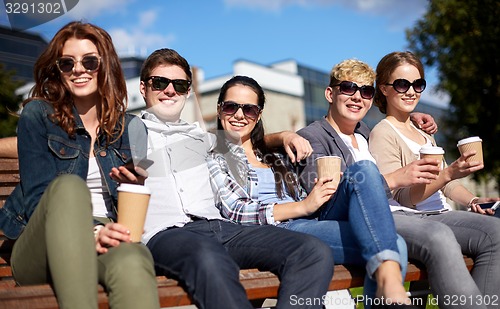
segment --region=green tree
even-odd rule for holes
[[[462,138],[472,136],[480,136],[483,140],[483,146],[485,169],[474,175],[476,180],[495,179],[500,186],[500,148],[496,143],[500,141],[500,23],[497,19],[500,14],[500,1],[496,0],[431,0],[427,12],[406,34],[410,47],[422,60],[426,66],[437,68],[439,81],[438,89],[443,90],[451,95],[449,110],[442,126],[448,143],[447,148],[458,154],[455,143]]]
[[[16,113],[19,109],[19,105],[22,99],[21,96],[16,95],[15,92],[16,88],[20,87],[23,84],[20,82],[13,81],[12,77],[14,72],[10,71],[6,71],[0,62],[0,137],[5,137],[12,136],[16,135],[16,127],[18,119]]]

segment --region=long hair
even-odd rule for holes
[[[261,158],[263,163],[269,165],[273,170],[275,181],[275,186],[277,194],[280,198],[284,197],[283,187],[285,187],[289,194],[294,198],[297,196],[297,187],[298,185],[292,172],[288,170],[285,162],[273,153],[273,149],[269,148],[264,139],[265,134],[262,119],[259,119],[251,133],[250,137],[253,150],[257,157]],[[235,76],[225,82],[221,89],[216,106],[220,106],[224,101],[228,89],[237,85],[241,85],[249,87],[258,95],[258,106],[263,110],[265,103],[265,95],[263,89],[253,78],[245,76]],[[217,129],[218,141],[216,150],[223,154],[231,154],[224,141],[225,139],[224,129],[219,117],[217,120]],[[237,166],[236,158],[230,155],[226,157],[232,173],[236,178],[239,173],[233,169]]]
[[[88,23],[78,22],[69,22],[58,31],[35,63],[34,70],[35,85],[31,91],[30,98],[23,103],[23,106],[33,99],[42,99],[52,104],[54,109],[51,119],[66,131],[70,137],[74,137],[76,128],[75,118],[72,112],[73,106],[73,100],[72,95],[62,82],[61,74],[56,65],[56,60],[62,56],[62,50],[66,40],[74,38],[79,40],[88,39],[96,46],[101,59],[97,75],[98,85],[98,91],[101,101],[96,104],[100,130],[106,137],[106,143],[109,144],[116,140],[122,135],[125,128],[124,122],[127,103],[127,96],[126,83],[119,59],[112,42],[110,35],[100,27]]]
[[[396,69],[398,67],[404,64],[409,64],[415,66],[418,70],[421,76],[421,78],[425,78],[424,71],[424,67],[422,63],[419,58],[409,51],[403,52],[393,52],[386,55],[381,59],[377,66],[376,71],[376,84],[377,90],[374,99],[374,105],[378,107],[380,111],[385,115],[387,111],[387,100],[385,96],[380,89],[380,86],[389,83],[390,76]]]

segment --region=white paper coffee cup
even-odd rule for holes
[[[149,203],[151,192],[149,188],[143,185],[127,184],[121,184],[118,188],[118,222],[129,229],[132,242],[140,242],[144,229],[145,219]]]
[[[341,169],[341,158],[338,156],[324,156],[316,158],[317,171],[318,179],[323,178],[332,178],[332,181],[337,187],[340,181]]]
[[[470,157],[466,160],[467,162],[472,161],[478,161],[482,163],[484,163],[483,162],[482,139],[477,136],[473,136],[475,137],[471,137],[463,139],[459,141],[458,140],[457,146],[461,154],[471,150],[476,150],[476,154]]]
[[[444,164],[442,164],[445,151],[442,147],[434,146],[425,146],[420,149],[419,154],[420,152],[420,159],[429,158],[437,159],[440,163],[438,163],[440,168],[442,168]]]

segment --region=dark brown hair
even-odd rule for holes
[[[288,170],[287,166],[283,160],[273,153],[275,150],[269,148],[266,144],[264,138],[264,127],[261,119],[259,119],[251,133],[250,137],[253,149],[255,154],[262,159],[262,162],[270,166],[273,170],[275,181],[275,189],[278,197],[283,198],[284,196],[283,188],[284,186],[292,198],[297,199],[297,188],[298,184],[292,172]],[[237,85],[243,85],[251,88],[258,95],[258,106],[263,110],[265,103],[265,95],[263,89],[253,78],[245,76],[235,76],[225,82],[221,89],[217,103],[218,108],[224,102],[226,95],[228,89]],[[218,142],[216,148],[220,153],[225,154],[229,152],[224,142],[225,136],[223,127],[219,117],[217,123]],[[240,174],[231,167],[239,166],[231,161],[237,159],[230,156],[226,156],[229,166],[232,171],[233,176],[237,177]]]
[[[380,86],[389,83],[390,76],[396,69],[398,67],[404,64],[409,64],[415,66],[418,70],[421,76],[421,78],[425,78],[424,73],[424,68],[422,62],[414,54],[409,51],[404,52],[393,52],[388,54],[381,59],[377,66],[376,71],[376,86],[377,90],[374,99],[374,105],[377,106],[382,113],[386,114],[387,110],[387,100],[385,96],[380,89]]]
[[[146,79],[150,77],[151,72],[157,67],[161,65],[173,65],[178,66],[183,69],[190,82],[192,81],[192,73],[190,69],[190,66],[186,59],[184,58],[173,49],[163,48],[155,51],[146,59],[142,66],[140,76],[141,81],[145,81]]]
[[[33,99],[44,99],[53,105],[55,111],[51,119],[64,129],[70,137],[75,135],[75,119],[72,112],[73,104],[72,95],[64,85],[61,78],[61,74],[56,65],[56,61],[62,54],[63,46],[68,39],[89,40],[97,47],[98,53],[101,58],[98,74],[98,91],[101,101],[97,106],[99,125],[102,133],[106,135],[106,143],[110,143],[120,137],[124,129],[123,123],[127,104],[127,95],[126,84],[118,56],[113,45],[110,35],[100,27],[88,23],[78,22],[70,22],[59,30],[36,62],[34,68],[35,85],[31,91],[31,98],[22,104],[26,104]]]

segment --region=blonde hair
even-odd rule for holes
[[[329,86],[332,87],[338,84],[342,81],[347,80],[357,80],[367,85],[374,85],[376,76],[375,71],[367,64],[359,60],[353,59],[348,59],[339,63],[333,67],[330,73],[330,81]]]

